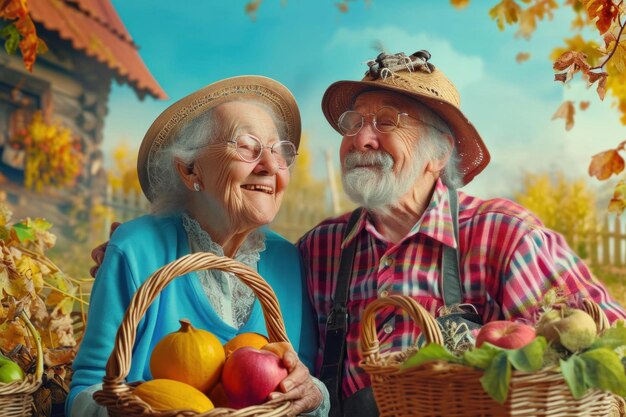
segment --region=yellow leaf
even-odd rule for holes
[[[530,59],[530,53],[522,52],[521,52],[516,55],[516,61],[517,63],[521,63],[526,61]]]
[[[492,19],[496,20],[498,27],[501,31],[504,30],[505,24],[510,25],[517,22],[522,9],[514,0],[502,0],[495,6],[489,10],[489,14]]]

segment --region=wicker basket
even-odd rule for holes
[[[34,374],[27,374],[23,380],[9,383],[0,383],[0,415],[3,417],[27,417],[32,415],[33,409],[33,398],[32,394],[39,388],[42,382],[43,368],[43,353],[39,335],[23,312],[19,317],[24,321],[37,347],[36,369]]]
[[[94,399],[100,404],[107,407],[109,417],[172,417],[176,416],[195,417],[273,417],[290,415],[291,402],[275,400],[261,405],[248,407],[238,410],[227,408],[216,408],[204,413],[200,413],[190,410],[157,411],[134,394],[134,389],[138,384],[128,384],[124,382],[130,370],[132,349],[135,341],[137,325],[154,299],[174,278],[195,271],[207,269],[217,269],[233,273],[253,290],[260,302],[264,315],[270,342],[288,342],[287,336],[276,296],[270,286],[252,269],[227,257],[220,257],[210,253],[194,253],[172,262],[153,273],[134,295],[119,328],[111,355],[108,361],[102,389],[94,394]]]
[[[400,366],[416,350],[415,346],[403,352],[381,354],[377,337],[375,318],[378,309],[393,306],[405,310],[421,330],[427,342],[443,344],[443,337],[433,316],[411,298],[402,296],[390,296],[373,301],[365,310],[361,330],[361,343],[360,348],[363,359],[360,364],[370,376],[375,398],[381,417],[481,417],[492,416],[505,417],[509,416],[524,417],[621,417],[626,415],[624,400],[608,392],[590,389],[581,399],[574,399],[561,374],[554,369],[530,373],[513,371],[507,401],[501,405],[492,399],[483,389],[479,380],[484,372],[462,365],[439,362],[429,362],[418,367],[400,372]],[[607,318],[595,303],[586,300],[583,307],[595,320],[601,332],[608,326]]]

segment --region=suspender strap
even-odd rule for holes
[[[443,247],[442,263],[443,283],[442,293],[445,305],[449,307],[453,305],[461,303],[462,287],[461,287],[459,263],[459,251],[449,246],[445,245]],[[448,188],[448,193],[455,240],[458,248],[459,244],[458,217],[458,196],[456,190]]]
[[[353,239],[342,252],[332,308],[328,316],[326,326],[326,334],[322,367],[320,373],[320,378],[325,384],[329,390],[331,405],[330,417],[341,416],[341,388],[343,364],[346,350],[345,346],[348,317],[347,302],[353,263],[356,250],[356,239]],[[352,231],[361,214],[362,209],[357,209],[352,214],[345,229],[344,238]]]

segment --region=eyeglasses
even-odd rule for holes
[[[270,146],[265,145],[256,137],[248,134],[244,134],[226,142],[234,145],[237,152],[241,159],[247,162],[255,162],[260,159],[264,149],[269,149],[280,169],[285,169],[293,165],[298,154],[295,145],[290,141],[279,141]]]
[[[388,133],[396,129],[400,125],[400,116],[406,116],[418,121],[423,124],[426,124],[440,131],[437,127],[423,121],[404,112],[400,112],[396,109],[392,107],[382,107],[375,112],[363,115],[357,111],[349,110],[340,115],[338,122],[338,126],[342,134],[346,136],[355,136],[363,127],[367,116],[372,116],[372,126],[379,132],[384,133]]]

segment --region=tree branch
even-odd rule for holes
[[[622,34],[623,33],[626,26],[626,21],[625,19],[624,23],[620,22],[620,30],[616,38],[614,47],[613,48],[607,57],[602,64],[591,68],[589,69],[592,70],[603,69],[606,64],[608,63],[615,53],[620,43],[620,39]]]

